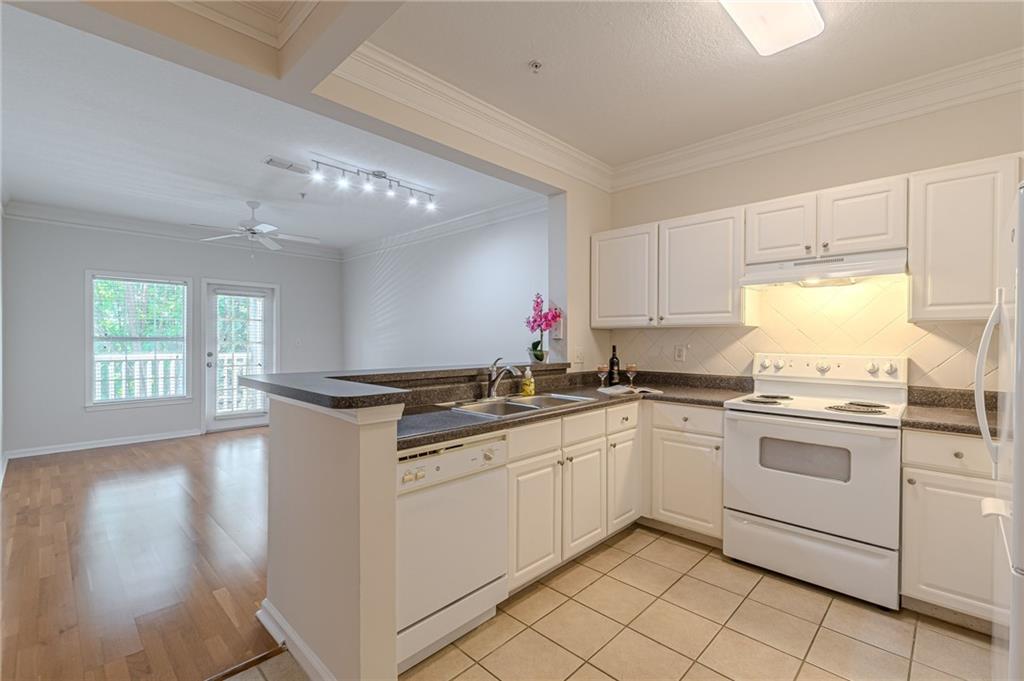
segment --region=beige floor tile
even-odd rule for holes
[[[698,659],[700,663],[736,681],[790,681],[795,678],[801,664],[800,660],[726,628],[721,631]]]
[[[514,618],[528,625],[532,624],[567,600],[566,596],[538,583],[525,588],[503,603],[498,606]]]
[[[582,664],[582,660],[534,631],[527,629],[483,659],[480,664],[502,681],[562,681],[568,677]]]
[[[273,657],[258,665],[260,670],[267,681],[307,681],[308,677],[290,652],[287,652]]]
[[[456,681],[497,681],[497,679],[479,664],[475,664],[456,678]]]
[[[629,629],[625,629],[590,660],[592,664],[620,681],[628,681],[634,679],[648,681],[678,681],[693,663],[690,659]]]
[[[460,650],[452,645],[448,645],[400,675],[400,681],[450,681],[473,665],[473,660]]]
[[[692,659],[698,656],[721,628],[718,624],[659,599],[638,616],[630,625],[631,628]]]
[[[874,606],[835,598],[832,603],[821,625],[830,629],[904,657],[910,657],[914,641],[916,619],[912,614],[887,613]]]
[[[797,676],[797,681],[845,681],[843,678],[836,675],[809,664],[805,662],[802,666]]]
[[[682,573],[665,567],[636,556],[632,556],[609,572],[608,575],[654,595],[660,595],[681,577]]]
[[[922,615],[919,618],[919,626],[926,628],[946,636],[953,638],[982,647],[986,649],[991,649],[991,637],[976,631],[952,624],[926,616]]]
[[[909,660],[827,629],[821,628],[818,633],[806,658],[807,662],[851,681],[901,681],[907,678],[909,670]]]
[[[802,659],[807,652],[818,628],[815,624],[763,604],[748,599],[744,601],[729,620],[726,626],[747,636],[794,656]]]
[[[719,551],[721,550],[708,545],[679,536],[668,533],[661,535],[665,540],[673,542],[701,553],[707,555],[713,551]]]
[[[650,594],[606,576],[604,576],[575,596],[575,600],[623,624],[627,624],[656,599]]]
[[[743,597],[702,581],[684,576],[661,596],[664,600],[721,624],[725,623],[743,600]]]
[[[684,681],[731,681],[724,676],[696,662],[683,677]]]
[[[678,542],[661,537],[651,543],[637,553],[638,556],[670,569],[685,573],[702,560],[705,554]]]
[[[609,539],[605,544],[628,553],[633,554],[639,551],[657,539],[659,535],[657,532],[636,526],[634,526]]]
[[[522,623],[505,613],[498,610],[496,615],[466,634],[455,642],[456,646],[475,660],[479,660],[522,631],[525,627]]]
[[[595,653],[621,630],[623,625],[577,602],[570,600],[534,624],[532,628],[582,658],[587,659]]]
[[[581,590],[598,579],[601,573],[579,563],[571,562],[543,579],[542,583],[568,596],[573,596]]]
[[[806,586],[772,576],[767,574],[751,592],[749,598],[804,619],[817,623],[821,622],[831,602],[831,597],[811,586]]]
[[[614,681],[610,676],[588,663],[582,666],[570,677],[568,681]]]
[[[945,673],[927,666],[917,661],[912,661],[911,666],[909,681],[961,681],[956,677]]]
[[[577,561],[589,567],[602,573],[606,573],[628,558],[630,554],[624,551],[608,546],[602,544],[581,556]]]
[[[912,659],[937,670],[970,681],[986,679],[990,676],[991,652],[989,648],[945,635],[928,626],[923,626],[918,628]]]
[[[763,573],[754,569],[745,567],[708,556],[689,571],[689,575],[743,596],[748,595],[761,578]]]

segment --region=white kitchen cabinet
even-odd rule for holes
[[[999,271],[1003,253],[1012,252],[1010,235],[1015,217],[1014,210],[1020,160],[1014,156],[989,159],[911,174],[909,188],[909,269],[911,277],[910,321],[945,320],[979,320],[987,318],[995,301],[994,290],[1004,278]]]
[[[561,449],[508,464],[509,506],[509,588],[513,589],[557,566],[562,560],[562,498],[563,490]]]
[[[1006,623],[1008,611],[996,604],[995,593],[1007,593],[1008,585],[997,581],[1010,578],[996,518],[982,518],[980,503],[984,497],[1009,497],[1009,485],[991,480],[912,468],[903,469],[902,575],[901,594],[981,618]]]
[[[899,176],[828,189],[818,193],[817,202],[817,217],[818,223],[817,242],[819,255],[824,256],[902,248],[907,246],[907,177]]]
[[[745,260],[746,264],[791,260],[817,255],[817,212],[816,194],[808,193],[749,205],[745,209]]]
[[[657,264],[658,230],[657,222],[598,233],[591,236],[591,327],[596,328],[615,328],[653,326],[657,312]]]
[[[608,511],[607,532],[611,534],[628,526],[641,515],[644,501],[643,488],[644,465],[639,431],[634,428],[608,437],[607,464],[607,507]]]
[[[567,559],[602,540],[607,534],[606,440],[603,437],[563,449],[564,461],[562,476],[563,485],[562,524],[562,558]]]
[[[652,433],[652,516],[656,519],[712,537],[722,537],[722,439],[655,428]]]
[[[664,326],[684,326],[743,323],[743,298],[739,280],[742,273],[743,212],[742,208],[730,208],[662,222],[659,227],[658,306],[658,324]]]

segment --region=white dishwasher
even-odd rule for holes
[[[399,673],[493,615],[495,606],[507,597],[508,530],[507,511],[507,446],[502,438],[448,446],[400,459],[397,468],[397,654]]]

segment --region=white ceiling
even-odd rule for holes
[[[1024,45],[1024,2],[817,2],[826,26],[822,36],[773,56],[760,58],[717,2],[651,3],[587,2],[410,2],[398,10],[372,37],[370,42],[614,167],[951,66]],[[543,62],[541,73],[533,75],[526,64],[533,58]]]
[[[378,238],[400,234],[503,205],[537,198],[537,194],[357,129],[6,5],[2,9],[2,95],[4,198],[181,225],[202,223],[230,228],[249,213],[243,201],[256,198],[265,204],[258,216],[287,232],[320,238],[325,246],[339,249]],[[437,213],[350,190],[343,194],[328,186],[312,186],[304,177],[262,165],[262,159],[271,154],[307,163],[314,151],[387,172],[437,191]]]

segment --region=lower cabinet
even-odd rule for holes
[[[562,512],[563,474],[562,450],[556,450],[508,465],[509,505],[509,588],[516,588],[558,565],[562,560]]]
[[[563,449],[564,461],[562,476],[563,485],[562,504],[562,559],[568,559],[603,539],[607,533],[606,439],[603,437]]]
[[[633,429],[608,437],[607,464],[607,481],[608,535],[616,532],[628,526],[641,516],[644,498],[643,479],[643,457],[637,429]]]
[[[652,432],[652,517],[667,523],[717,538],[722,537],[722,439],[655,428]]]
[[[997,622],[1007,623],[1008,611],[996,603],[1009,603],[1009,568],[997,519],[981,517],[981,500],[986,497],[1010,498],[1009,484],[985,479],[912,468],[903,468],[902,576],[901,593],[926,602]]]

